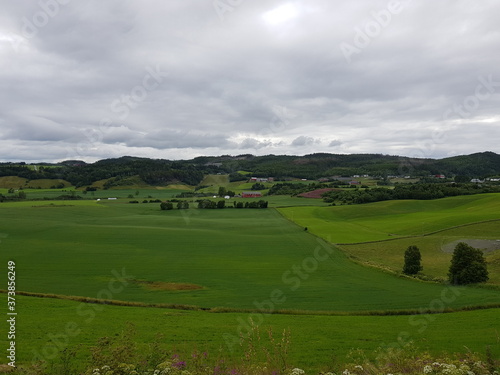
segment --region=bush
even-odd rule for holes
[[[161,210],[172,210],[173,208],[173,203],[169,202],[162,202],[160,205]]]

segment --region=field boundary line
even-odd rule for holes
[[[16,294],[36,298],[49,298],[76,302],[94,304],[100,304],[114,306],[165,309],[191,311],[203,311],[209,313],[256,313],[272,315],[306,315],[329,316],[398,316],[428,314],[437,314],[490,309],[500,309],[500,303],[489,304],[470,306],[464,306],[456,308],[447,308],[443,311],[437,312],[431,309],[422,310],[421,308],[396,310],[377,310],[355,311],[313,310],[289,309],[281,309],[273,311],[269,311],[257,309],[252,309],[220,307],[203,307],[190,305],[155,303],[149,303],[114,300],[109,300],[78,296],[72,296],[21,291],[16,291]],[[7,294],[8,290],[0,289],[0,293]]]
[[[491,222],[496,222],[500,221],[500,219],[489,219],[486,220],[458,225],[438,230],[426,233],[422,235],[411,235],[392,238],[380,240],[366,241],[362,242],[344,243],[335,243],[334,245],[344,246],[353,245],[367,244],[374,243],[378,243],[392,241],[403,239],[412,238],[424,237],[432,235],[450,230],[459,228],[473,225],[486,223]]]

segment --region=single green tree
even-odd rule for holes
[[[455,247],[448,274],[449,280],[453,284],[461,285],[485,282],[489,280],[486,261],[482,252],[482,251],[463,242],[459,242]]]
[[[218,192],[218,196],[220,197],[224,197],[227,193],[227,192],[226,188],[221,186],[220,188],[219,186]]]
[[[410,275],[414,275],[423,270],[421,263],[421,254],[419,248],[413,245],[407,248],[404,255],[404,260],[403,273]]]

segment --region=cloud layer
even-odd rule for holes
[[[488,150],[499,152],[500,46],[497,16],[500,12],[500,3],[490,0],[474,3],[463,0],[446,0],[431,4],[409,0],[338,2],[323,0],[273,0],[261,2],[218,0],[149,1],[144,3],[126,0],[97,1],[43,0],[36,2],[7,2],[0,17],[0,161],[57,161],[76,158],[89,161],[125,155],[175,159],[206,155],[235,154],[303,154],[317,152],[352,153],[381,153],[435,158]]]

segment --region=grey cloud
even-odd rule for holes
[[[296,138],[291,142],[292,147],[293,146],[308,146],[321,143],[320,142],[320,140],[312,137],[306,136],[300,136]]]
[[[338,140],[332,140],[331,142],[330,140],[329,147],[337,147],[343,144],[342,143],[342,142]]]
[[[272,142],[268,141],[258,141],[257,139],[251,138],[246,138],[240,143],[239,148],[242,149],[259,149],[267,147],[272,146]]]
[[[34,35],[26,35],[26,23],[43,10],[38,2],[6,2],[0,19],[0,137],[15,147],[0,150],[0,160],[27,158],[27,149],[49,161],[61,158],[60,148],[74,149],[83,143],[89,145],[80,152],[82,160],[123,154],[172,158],[208,154],[239,153],[243,148],[255,153],[294,153],[302,147],[312,146],[319,152],[341,147],[342,152],[412,153],[424,143],[433,143],[432,157],[497,149],[492,140],[500,137],[497,103],[500,98],[500,84],[496,83],[476,105],[472,101],[480,78],[492,75],[494,82],[500,82],[498,71],[497,20],[500,4],[493,0],[485,0],[472,6],[466,1],[444,0],[436,4],[402,1],[405,5],[348,63],[340,48],[341,43],[353,44],[357,28],[362,30],[377,12],[387,10],[387,0],[340,2],[321,0],[306,2],[276,0],[265,2],[244,2],[220,18],[210,1],[187,0],[180,2],[153,0],[144,3],[114,0],[103,2],[89,0],[61,5],[45,26],[37,26]],[[266,23],[262,15],[286,3],[296,7],[296,16],[280,23]],[[130,99],[134,89],[142,86],[149,69],[158,67],[163,73],[141,101]],[[473,103],[474,107],[461,117],[444,118],[445,111]],[[449,141],[436,143],[431,136],[434,128],[445,129]],[[104,119],[110,119],[113,125],[103,130],[98,124]],[[117,110],[116,100],[122,104],[127,101],[128,110]]]

